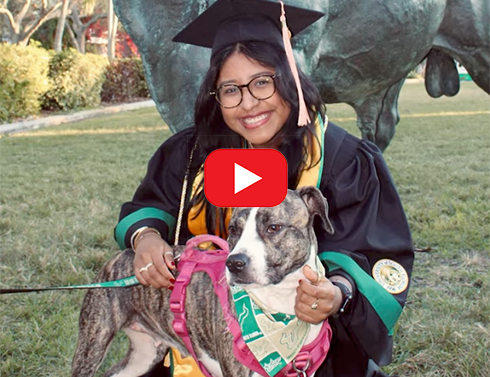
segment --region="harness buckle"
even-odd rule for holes
[[[185,320],[181,319],[174,319],[173,322],[173,327],[175,332],[181,337],[186,336],[188,337],[189,335]]]

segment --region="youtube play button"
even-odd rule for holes
[[[234,195],[241,191],[262,179],[263,178],[257,175],[236,163],[234,163]]]
[[[210,203],[219,207],[271,207],[280,204],[284,199],[287,193],[287,161],[281,153],[272,149],[220,149],[211,153],[207,158],[204,165],[204,186],[205,194]]]

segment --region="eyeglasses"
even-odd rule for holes
[[[276,90],[274,79],[275,79],[276,75],[262,75],[252,79],[248,84],[241,85],[229,84],[225,84],[219,87],[214,91],[210,93],[218,102],[222,107],[227,109],[234,108],[240,105],[243,99],[243,94],[242,89],[246,87],[251,95],[258,100],[264,100],[273,96]]]

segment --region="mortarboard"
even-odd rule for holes
[[[298,125],[302,126],[307,124],[310,120],[304,101],[298,74],[290,42],[290,36],[299,33],[324,15],[322,12],[291,6],[285,5],[280,1],[254,0],[218,0],[208,8],[172,39],[176,42],[180,42],[204,47],[212,48],[212,55],[224,47],[237,42],[254,40],[263,41],[282,46],[285,50],[297,86],[300,109]]]
[[[205,47],[212,48],[214,52],[229,44],[249,40],[258,40],[282,44],[282,38],[281,31],[282,27],[280,19],[281,13],[281,4],[276,1],[254,0],[218,0],[206,10],[173,38],[173,42],[180,42]],[[296,35],[323,16],[321,12],[285,5],[284,9],[287,15],[288,26],[292,35]]]

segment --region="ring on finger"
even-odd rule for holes
[[[317,310],[318,306],[318,303],[319,299],[317,298],[313,303],[311,306],[312,311],[313,310]]]
[[[139,272],[142,273],[144,271],[148,271],[148,267],[149,268],[154,265],[151,261],[150,263],[149,263],[145,266],[139,269]]]
[[[167,252],[166,251],[164,255],[165,257],[168,253],[169,254],[173,257],[174,256],[173,251],[168,251]]]

